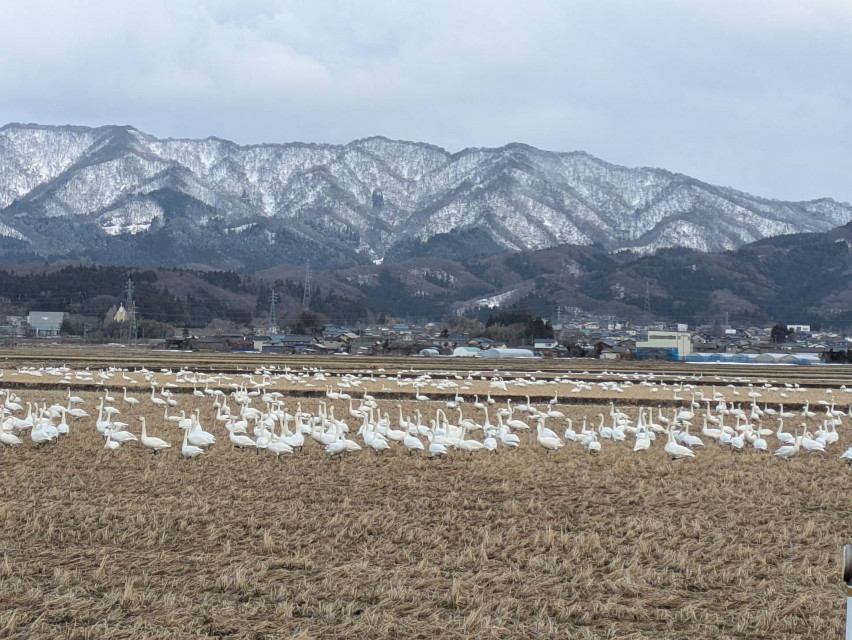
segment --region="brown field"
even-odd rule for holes
[[[270,455],[232,449],[208,399],[179,394],[180,408],[202,407],[202,423],[220,440],[202,459],[180,460],[179,431],[147,402],[130,412],[122,402],[119,378],[108,383],[124,418],[138,435],[138,415],[148,415],[149,433],[172,441],[173,449],[155,457],[132,443],[110,454],[89,418],[72,422],[72,435],[40,450],[27,438],[21,447],[0,450],[2,557],[0,569],[0,637],[63,638],[830,638],[842,636],[844,596],[839,569],[840,546],[850,537],[852,497],[849,467],[838,457],[852,441],[846,418],[840,441],[823,454],[800,455],[788,463],[750,449],[738,455],[709,444],[691,460],[669,462],[658,439],[650,451],[634,454],[629,443],[604,443],[600,456],[591,456],[577,443],[547,455],[528,431],[519,449],[469,455],[456,451],[440,461],[411,457],[399,446],[379,457],[369,450],[332,460],[310,439],[302,453],[277,461]],[[633,416],[635,401],[677,407],[669,390],[654,394],[634,386],[625,396],[594,391],[573,402],[568,384],[508,389],[510,395],[552,396],[555,389],[567,403],[559,407],[576,420],[602,412],[609,397]],[[0,386],[14,384],[23,400],[64,401],[66,386],[16,373],[8,363]],[[413,389],[392,390],[386,378],[365,385],[393,415],[398,397],[411,412]],[[765,375],[798,380],[800,369],[750,371],[752,382]],[[99,393],[76,384],[91,413]],[[789,400],[827,398],[824,388],[814,388]],[[489,383],[478,379],[464,395],[487,392]],[[134,395],[144,400],[145,384],[131,385]],[[300,397],[306,409],[316,410],[316,398]],[[336,402],[337,417],[345,417],[348,404]],[[843,409],[852,397],[836,392]],[[464,414],[479,415],[468,403]]]

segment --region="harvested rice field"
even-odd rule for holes
[[[795,412],[782,428],[792,433],[804,422],[814,437],[828,411],[847,412],[852,397],[845,368],[660,371],[652,378],[640,371],[588,370],[589,364],[537,362],[521,374],[507,361],[474,373],[442,362],[399,363],[370,360],[339,362],[264,361],[261,370],[247,358],[210,362],[194,368],[189,356],[165,354],[160,367],[121,355],[123,369],[16,354],[3,365],[4,433],[15,434],[22,443],[0,448],[0,637],[53,638],[835,638],[843,634],[844,597],[839,558],[852,526],[852,475],[841,455],[852,443],[849,416],[841,417],[823,452],[798,449],[787,461],[772,454],[782,444],[767,434],[768,452],[746,444],[740,451],[702,435],[703,414],[719,415],[717,393],[749,414],[753,401],[762,409]],[[530,429],[510,429],[519,446],[506,445],[498,433],[496,450],[467,451],[448,443],[448,454],[429,457],[429,423],[441,408],[451,424],[477,423],[460,437],[483,444],[507,398],[564,415],[545,417],[561,445],[551,450],[542,445],[531,413],[513,412]],[[274,418],[276,438],[307,424],[303,448],[276,456],[260,443],[250,411],[244,413],[253,447],[235,448],[226,427],[240,422],[240,406],[258,410],[260,426],[271,411],[294,415],[292,422]],[[646,450],[633,451],[640,408],[648,424],[689,409],[693,434],[705,440],[689,458],[671,459],[664,428]],[[388,449],[378,453],[368,446],[346,399],[327,394],[349,394],[356,410],[368,395],[390,417]],[[172,444],[157,454],[133,440],[111,449],[97,407],[106,394],[129,432],[141,439],[141,416],[146,418],[147,433]],[[196,458],[181,457],[182,428],[165,416],[191,415],[198,408],[199,425],[217,439]],[[598,437],[599,453],[565,437],[565,429],[597,428],[602,414],[606,426],[626,429],[626,440]],[[70,430],[40,443],[39,409],[26,427],[27,402],[47,407],[44,420]],[[413,454],[393,435],[420,410],[421,425],[410,429],[425,448]],[[90,417],[50,416],[50,405],[84,409]],[[329,443],[349,439],[363,450],[329,454]],[[348,426],[348,433],[320,414],[320,401]],[[747,423],[776,430],[778,419],[768,413]],[[459,396],[464,417],[446,406]],[[214,404],[228,404],[231,421]],[[816,416],[802,416],[806,401]],[[736,415],[722,419],[734,428]]]

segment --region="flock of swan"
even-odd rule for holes
[[[532,442],[548,454],[573,444],[593,454],[622,442],[637,452],[650,450],[660,435],[665,454],[672,459],[693,458],[701,448],[711,444],[738,452],[748,449],[769,453],[786,460],[805,453],[823,453],[838,442],[845,417],[852,419],[852,406],[839,410],[834,390],[828,389],[829,398],[795,411],[785,410],[784,404],[758,403],[762,390],[770,389],[783,398],[805,390],[793,384],[774,386],[770,381],[747,382],[706,392],[684,379],[668,383],[649,374],[618,374],[619,380],[603,379],[593,385],[588,378],[537,380],[533,374],[508,380],[494,372],[425,374],[407,377],[376,372],[344,375],[332,386],[326,373],[318,369],[297,371],[263,369],[241,375],[241,382],[221,373],[213,374],[190,371],[105,369],[95,372],[60,367],[19,369],[11,375],[20,377],[53,378],[58,385],[68,385],[64,403],[25,401],[11,389],[0,390],[0,444],[14,448],[29,439],[36,447],[46,447],[91,424],[92,417],[83,398],[72,394],[71,385],[82,382],[99,385],[93,425],[108,451],[135,444],[155,454],[171,449],[175,442],[149,435],[146,416],[133,416],[141,410],[164,412],[160,432],[169,424],[180,431],[180,457],[203,457],[221,439],[233,447],[281,457],[297,454],[312,440],[332,458],[370,449],[379,454],[394,448],[436,459],[456,450],[470,455],[517,448]],[[520,387],[567,383],[573,393],[597,389],[609,396],[608,411],[576,421],[565,415],[566,402],[560,403],[558,394],[536,405],[528,395],[498,401],[490,396],[492,388],[506,391],[509,384]],[[637,407],[633,416],[616,407],[614,397],[635,384],[650,387],[649,393],[669,392],[680,405],[674,409]],[[367,381],[381,385],[382,391],[412,391],[413,411],[406,416],[402,402],[380,403],[361,386]],[[280,381],[306,388],[325,388],[324,399],[287,402],[283,393],[271,389]],[[188,412],[180,408],[178,387],[191,385],[196,404],[209,403],[210,421],[204,426],[201,405]],[[431,400],[422,391],[427,388],[455,392],[448,400]],[[484,397],[468,393],[476,380],[489,382]],[[130,396],[128,387],[150,386],[150,395]],[[345,416],[335,417],[335,402],[348,406]],[[840,456],[852,462],[852,446]],[[747,401],[735,402],[746,388]],[[792,433],[785,428],[785,422],[795,425]],[[852,391],[843,386],[836,390],[844,394]]]

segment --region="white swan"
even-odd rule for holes
[[[142,431],[140,441],[145,448],[151,449],[154,454],[171,447],[171,444],[159,438],[148,436],[146,430],[146,421],[145,417],[139,417],[142,427]]]
[[[410,430],[404,437],[402,442],[405,447],[409,452],[411,454],[417,451],[423,451],[425,448],[423,442],[417,437],[411,434]]]
[[[137,398],[133,397],[127,395],[127,388],[123,386],[123,400],[132,407],[139,404],[139,400]]]
[[[673,426],[670,425],[668,432],[668,440],[664,448],[665,452],[673,459],[681,459],[695,456],[694,452],[687,447],[677,444],[675,441],[673,433]]]
[[[181,456],[184,458],[194,458],[203,454],[204,450],[199,447],[188,443],[188,429],[184,429],[184,435],[181,450]]]
[[[434,437],[431,433],[427,436],[429,440],[429,457],[432,458],[439,457],[447,455],[447,447],[443,444],[434,442]]]
[[[476,440],[465,440],[465,436],[467,431],[467,425],[463,425],[461,437],[456,446],[457,449],[471,453],[484,449],[485,447],[483,443]]]
[[[537,429],[537,441],[547,452],[559,450],[566,444],[561,440],[551,431],[543,427],[543,420],[538,422]]]

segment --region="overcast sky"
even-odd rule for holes
[[[662,167],[769,197],[800,200],[826,196],[852,202],[852,0],[363,0],[338,2],[317,0],[0,0],[0,120],[57,124],[131,124],[158,137],[224,137],[240,143],[300,141],[341,143],[372,135],[429,142],[454,151],[470,146],[496,146],[515,141],[557,151],[583,150],[613,163]]]

